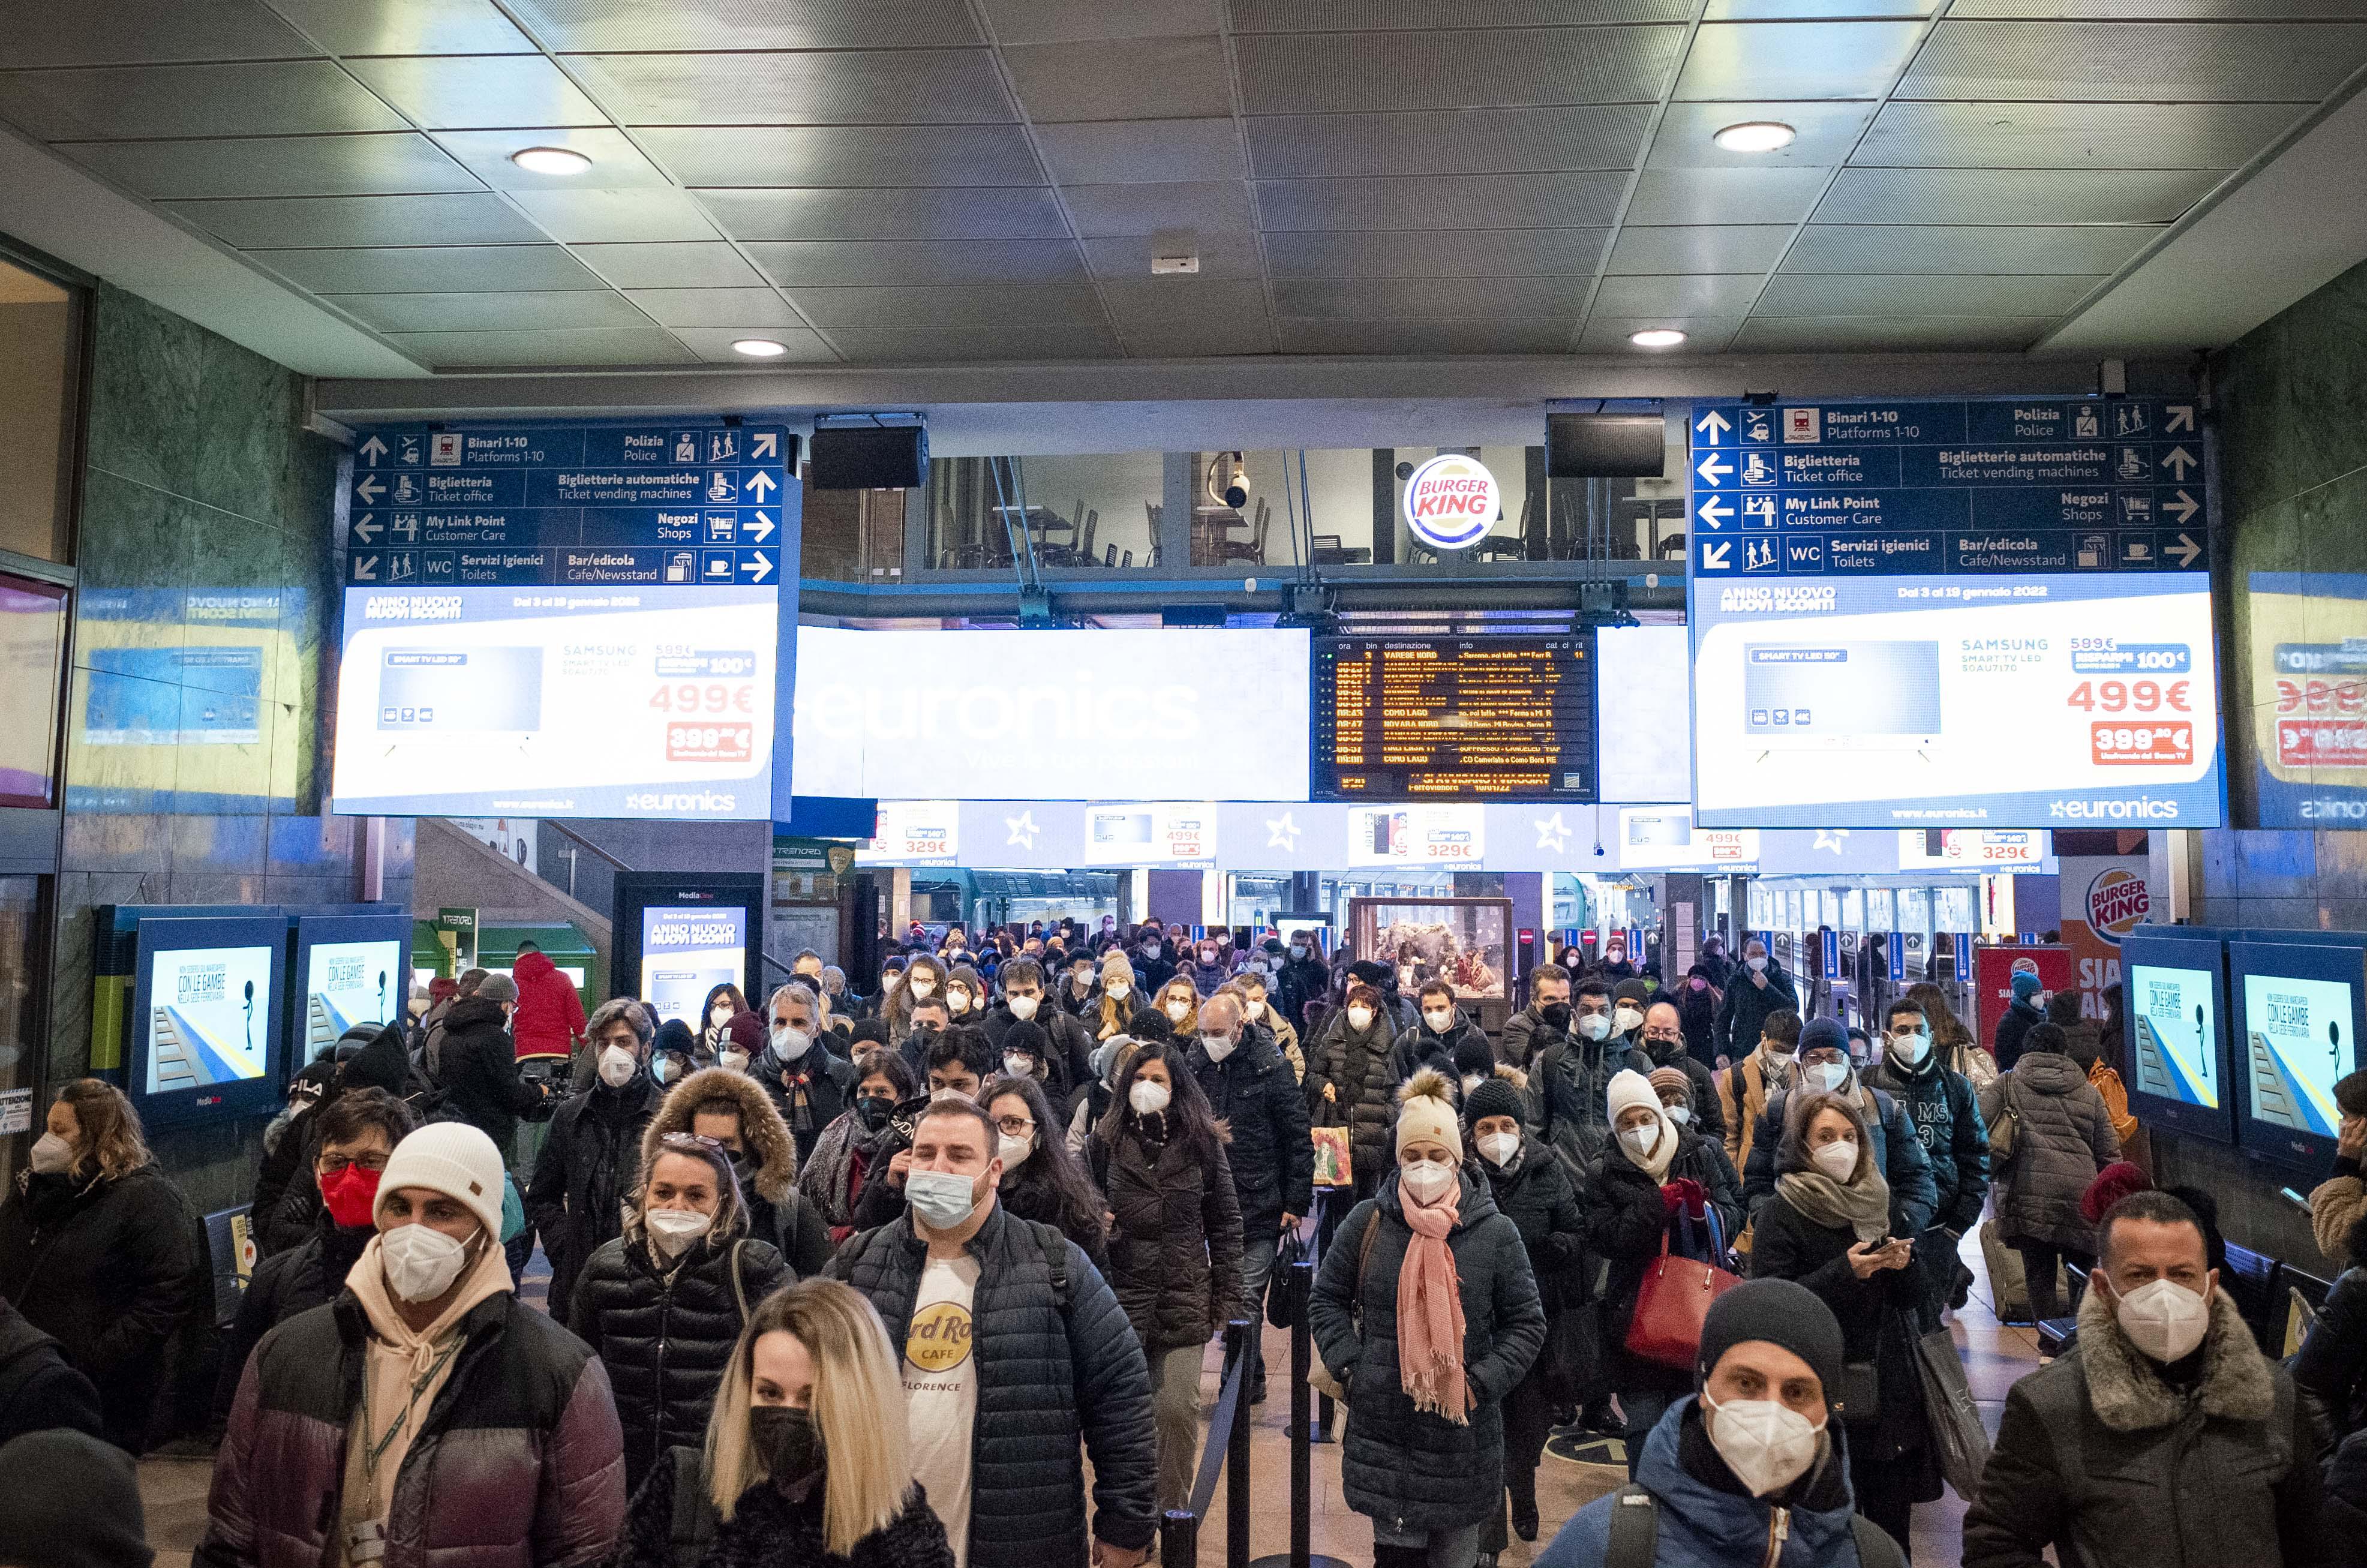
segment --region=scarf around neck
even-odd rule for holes
[[[1679,1149],[1680,1138],[1676,1126],[1663,1109],[1658,1123],[1659,1137],[1652,1152],[1647,1155],[1638,1155],[1624,1131],[1615,1134],[1620,1151],[1633,1165],[1643,1171],[1657,1184],[1666,1182],[1668,1172]]]
[[[1446,1239],[1459,1219],[1460,1180],[1433,1203],[1423,1206],[1399,1183],[1399,1194],[1403,1218],[1410,1233],[1397,1284],[1397,1324],[1400,1383],[1420,1413],[1433,1414],[1456,1426],[1468,1425],[1468,1397],[1463,1358],[1466,1325],[1455,1258]]]
[[[1779,1175],[1776,1185],[1778,1193],[1812,1222],[1832,1229],[1848,1228],[1862,1242],[1877,1241],[1889,1231],[1889,1190],[1886,1180],[1862,1152],[1863,1174],[1850,1184],[1839,1183],[1815,1167]]]

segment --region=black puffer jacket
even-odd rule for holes
[[[1088,1162],[1116,1219],[1109,1238],[1109,1281],[1147,1355],[1206,1342],[1218,1325],[1241,1310],[1243,1231],[1231,1173],[1222,1147],[1215,1149],[1213,1165],[1202,1162],[1180,1139],[1146,1142],[1131,1112],[1115,1140],[1096,1127],[1089,1144]]]
[[[444,1112],[447,1119],[466,1121],[489,1134],[506,1165],[512,1161],[518,1118],[544,1104],[541,1091],[518,1075],[515,1045],[500,1004],[474,994],[456,1000],[447,1016],[441,1050],[442,1077],[447,1092]]]
[[[2010,1108],[2017,1122],[2012,1157],[1996,1174],[1999,1236],[2009,1245],[2052,1245],[2094,1250],[2094,1231],[2081,1213],[2081,1199],[2102,1167],[2120,1157],[2120,1142],[2102,1096],[2070,1058],[2056,1051],[2024,1051],[2013,1070],[1994,1081],[1980,1093],[1980,1108],[1986,1125],[1994,1125],[2002,1108]]]
[[[1691,1373],[1629,1356],[1625,1347],[1644,1275],[1659,1256],[1666,1239],[1672,1253],[1683,1255],[1684,1225],[1669,1218],[1660,1190],[1664,1184],[1690,1178],[1702,1187],[1717,1219],[1719,1235],[1729,1242],[1740,1232],[1741,1200],[1734,1172],[1720,1142],[1708,1142],[1688,1128],[1681,1130],[1678,1152],[1660,1183],[1620,1153],[1605,1156],[1593,1177],[1588,1211],[1591,1250],[1609,1260],[1603,1303],[1603,1335],[1612,1366],[1611,1380],[1614,1389],[1682,1393],[1694,1386]],[[1704,1257],[1711,1235],[1704,1221],[1691,1226],[1698,1246],[1690,1256]]]
[[[269,1144],[259,1168],[250,1210],[250,1230],[260,1258],[301,1245],[311,1238],[323,1209],[314,1172],[322,1113],[336,1096],[362,1088],[378,1087],[399,1098],[412,1098],[411,1070],[400,1027],[390,1025],[334,1069],[330,1089],[320,1105],[286,1125],[276,1143]]]
[[[1912,1123],[1931,1170],[1937,1198],[1933,1222],[1965,1234],[1979,1224],[1988,1187],[1988,1132],[1976,1094],[1966,1077],[1942,1065],[1935,1051],[1914,1071],[1905,1071],[1888,1051],[1863,1074],[1867,1085],[1892,1095]]]
[[[2323,1461],[2338,1444],[2367,1425],[2367,1267],[2354,1267],[2345,1271],[2335,1282],[2291,1367],[2300,1409],[2310,1423],[2316,1457]],[[2367,1511],[2367,1492],[2353,1500]]]
[[[651,1470],[650,1483],[634,1493],[623,1534],[607,1568],[952,1568],[954,1558],[944,1528],[919,1485],[912,1486],[902,1512],[894,1521],[857,1540],[852,1551],[841,1557],[826,1551],[821,1489],[801,1503],[790,1503],[767,1479],[752,1486],[736,1502],[731,1521],[714,1520],[714,1538],[690,1563],[680,1561],[674,1540],[678,1463],[685,1473],[705,1476],[696,1451],[686,1449]]]
[[[348,1228],[336,1225],[324,1210],[316,1218],[313,1235],[301,1245],[266,1257],[255,1267],[232,1326],[224,1335],[221,1375],[216,1392],[216,1415],[226,1417],[246,1362],[255,1346],[269,1330],[301,1312],[327,1303],[344,1290],[347,1275],[377,1231],[370,1225]]]
[[[576,1278],[595,1250],[621,1233],[624,1205],[639,1192],[642,1136],[664,1096],[643,1068],[619,1089],[596,1082],[589,1091],[571,1096],[555,1110],[523,1201],[538,1232],[552,1269],[549,1300],[557,1304],[573,1301]]]
[[[1399,1033],[1392,1051],[1392,1073],[1401,1083],[1424,1065],[1434,1067],[1454,1083],[1459,1083],[1460,1074],[1455,1062],[1455,1049],[1468,1038],[1489,1051],[1492,1062],[1493,1051],[1485,1033],[1458,1009],[1444,1034],[1434,1032],[1423,1019]]]
[[[1257,1026],[1245,1026],[1237,1048],[1221,1062],[1213,1062],[1197,1042],[1190,1049],[1189,1066],[1208,1098],[1213,1115],[1230,1131],[1227,1154],[1239,1202],[1243,1236],[1272,1236],[1285,1213],[1304,1216],[1311,1211],[1313,1153],[1308,1109],[1293,1069],[1273,1046],[1271,1035]]]
[[[1342,1455],[1342,1488],[1349,1506],[1396,1532],[1454,1530],[1481,1522],[1501,1506],[1503,1440],[1501,1401],[1529,1369],[1543,1344],[1546,1322],[1518,1228],[1496,1208],[1486,1182],[1462,1172],[1457,1221],[1448,1234],[1466,1324],[1463,1355],[1467,1385],[1476,1403],[1465,1426],[1418,1411],[1400,1382],[1397,1333],[1398,1280],[1412,1233],[1405,1222],[1394,1168],[1375,1195],[1351,1210],[1321,1263],[1310,1301],[1311,1331],[1326,1367],[1349,1384],[1349,1417]],[[1365,1230],[1379,1225],[1368,1256],[1362,1256]]]
[[[1398,1107],[1392,1057],[1396,1029],[1386,1009],[1376,1009],[1372,1025],[1360,1033],[1350,1028],[1345,1007],[1333,1011],[1308,1056],[1308,1069],[1303,1087],[1314,1125],[1349,1128],[1352,1163],[1359,1173],[1392,1165],[1391,1142]],[[1331,1099],[1324,1096],[1327,1086],[1334,1092]]]
[[[0,1299],[0,1447],[28,1432],[62,1428],[75,1430],[97,1438],[104,1436],[97,1393],[87,1379],[71,1366],[58,1342],[25,1320],[5,1299]]]
[[[1540,1141],[1523,1134],[1519,1157],[1511,1172],[1501,1170],[1483,1158],[1473,1162],[1473,1168],[1486,1173],[1499,1210],[1512,1221],[1523,1240],[1545,1309],[1550,1312],[1582,1300],[1580,1265],[1586,1246],[1586,1221],[1565,1167]]]
[[[1542,1137],[1569,1170],[1574,1185],[1583,1182],[1601,1161],[1611,1135],[1606,1092],[1611,1077],[1629,1066],[1648,1074],[1651,1067],[1614,1039],[1593,1043],[1573,1034],[1547,1047],[1529,1069],[1531,1087],[1542,1108]]]
[[[1111,1289],[1075,1245],[1065,1241],[1068,1305],[1061,1309],[1039,1230],[997,1207],[966,1247],[981,1267],[972,1307],[978,1391],[972,1445],[972,1509],[966,1562],[972,1568],[1036,1568],[1081,1562],[1088,1552],[1081,1439],[1093,1466],[1093,1537],[1130,1551],[1145,1551],[1152,1541],[1157,1464],[1149,1372],[1140,1346]],[[904,1346],[927,1251],[908,1216],[850,1240],[832,1260],[829,1275],[846,1280],[878,1310],[893,1346]]]
[[[744,1323],[742,1301],[751,1309],[788,1279],[780,1254],[766,1242],[730,1238],[716,1244],[704,1237],[669,1273],[659,1272],[644,1236],[637,1231],[606,1242],[585,1262],[570,1300],[570,1327],[598,1354],[606,1369],[622,1430],[627,1491],[633,1494],[671,1447],[702,1444],[715,1393]]]
[[[197,1221],[176,1189],[153,1163],[115,1177],[25,1175],[0,1213],[0,1292],[36,1327],[52,1335],[99,1392],[108,1439],[138,1453],[164,1375],[164,1346],[194,1312],[206,1293],[197,1269]]]
[[[1721,1101],[1713,1070],[1693,1059],[1682,1039],[1658,1050],[1651,1041],[1639,1038],[1631,1050],[1630,1065],[1648,1075],[1659,1067],[1674,1067],[1687,1075],[1693,1119],[1688,1130],[1723,1146],[1726,1130]]]

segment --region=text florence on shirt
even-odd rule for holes
[[[972,1488],[970,1468],[978,1389],[972,1351],[974,1291],[980,1274],[979,1260],[967,1255],[952,1260],[929,1260],[923,1273],[904,1347],[901,1379],[906,1396],[914,1475],[944,1526],[957,1568],[966,1568]]]

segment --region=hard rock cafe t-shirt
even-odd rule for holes
[[[923,1269],[903,1351],[901,1379],[906,1396],[914,1475],[944,1526],[957,1568],[966,1568],[972,1493],[971,1457],[978,1390],[972,1339],[972,1308],[980,1265],[966,1254],[954,1260],[930,1260]]]

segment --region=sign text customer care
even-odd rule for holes
[[[1420,465],[1407,480],[1402,505],[1404,518],[1415,536],[1437,550],[1459,550],[1472,545],[1487,534],[1500,512],[1499,486],[1489,471],[1475,458],[1460,453],[1441,453]]]

